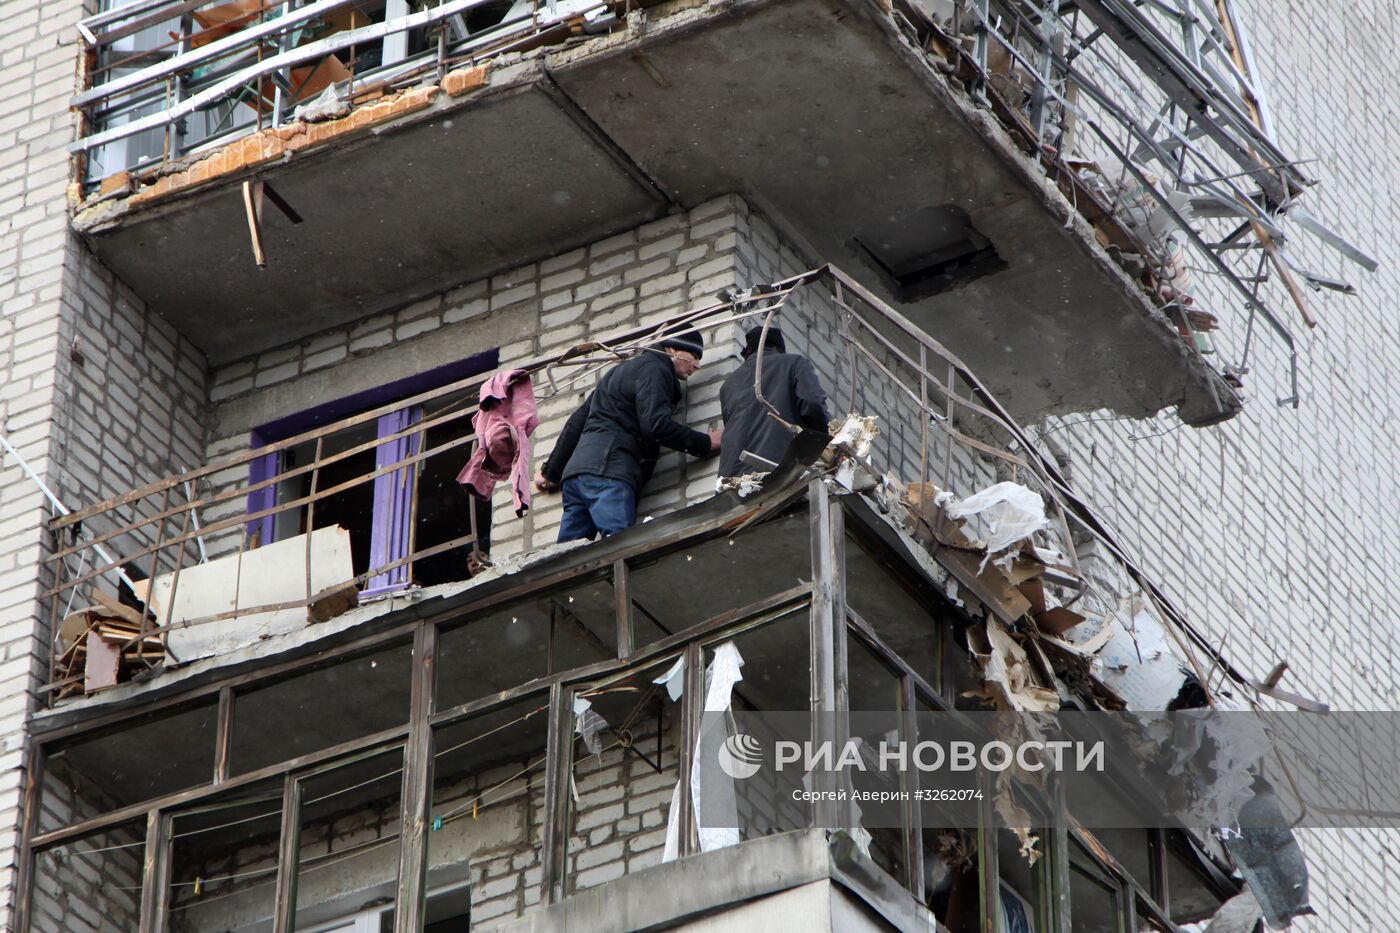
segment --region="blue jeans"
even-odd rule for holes
[[[593,539],[596,535],[609,536],[632,526],[636,516],[636,494],[634,489],[624,481],[593,475],[583,474],[567,478],[562,482],[563,514],[559,530],[558,542],[580,539]]]

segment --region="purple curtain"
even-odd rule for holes
[[[417,464],[413,464],[374,479],[374,520],[372,528],[370,552],[370,569],[381,567],[407,556],[410,552],[412,511]],[[385,443],[376,448],[376,470],[388,466],[418,453],[418,435],[413,434]],[[402,589],[408,585],[410,566],[404,564],[370,578],[361,594],[362,598]],[[406,429],[421,419],[421,407],[414,406],[380,417],[377,422],[377,437],[388,437]]]
[[[249,485],[253,486],[276,475],[279,471],[280,453],[271,453],[251,461],[249,467]],[[255,539],[260,546],[274,541],[275,515],[268,515],[247,523],[246,532],[250,546]],[[254,514],[272,508],[276,503],[276,484],[272,484],[250,492],[247,497],[247,514]],[[265,446],[268,442],[259,432],[253,431],[250,438],[250,445],[254,450]]]

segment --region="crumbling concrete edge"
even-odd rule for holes
[[[1097,239],[1092,226],[1041,169],[1037,157],[1023,153],[1009,131],[989,109],[980,108],[952,83],[952,79],[929,64],[928,55],[911,44],[889,8],[879,0],[844,0],[850,6],[878,28],[891,48],[901,57],[951,112],[984,140],[989,150],[1018,177],[1044,210],[1063,224],[1082,254],[1117,287],[1127,307],[1154,324],[1163,348],[1181,362],[1181,371],[1187,375],[1180,388],[1177,416],[1189,426],[1205,427],[1231,419],[1243,409],[1242,395],[1180,337],[1175,326],[1140,287],[1111,257]],[[1133,417],[1151,417],[1158,412],[1114,409],[1115,413]]]
[[[76,183],[70,187],[71,226],[79,235],[95,236],[122,224],[158,216],[166,208],[200,196],[231,181],[240,181],[308,156],[363,145],[381,135],[397,132],[492,98],[528,92],[542,77],[538,53],[526,53],[453,69],[439,82],[404,89],[354,108],[342,118],[312,122],[297,120],[280,127],[264,129],[162,168],[152,181],[131,177],[126,187],[79,202]]]

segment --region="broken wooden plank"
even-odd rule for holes
[[[1034,617],[1037,624],[1042,630],[1057,637],[1063,635],[1071,629],[1085,621],[1085,617],[1073,611],[1062,606],[1056,606],[1035,614]]]
[[[98,603],[107,612],[103,615],[114,615],[135,626],[139,629],[143,623],[143,617],[138,611],[121,603],[115,598],[97,589],[93,589],[91,594],[94,601]]]

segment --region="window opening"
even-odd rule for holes
[[[521,913],[538,890],[542,859],[549,710],[547,693],[536,693],[434,727],[430,822],[427,833],[429,885],[446,873],[469,864],[477,877],[494,879],[471,888],[469,905],[464,905],[477,922]],[[427,929],[442,921],[444,930],[465,929],[435,916],[430,902]]]
[[[903,707],[903,694],[900,676],[859,639],[848,634],[847,647],[848,691],[849,709],[854,713],[894,713]],[[905,850],[906,827],[868,827],[868,853],[873,861],[903,885],[909,886],[910,880]],[[899,727],[898,717],[890,716],[852,716],[851,740],[858,739],[872,760],[881,742],[899,739],[894,733]],[[893,769],[873,768],[864,772],[856,771],[851,774],[855,789],[864,793],[898,793],[903,790],[900,773]],[[855,804],[853,819],[859,820],[859,804]]]
[[[847,533],[845,550],[846,603],[875,633],[883,643],[928,684],[940,688],[942,629],[947,620],[947,608],[942,599],[926,591],[920,592],[911,587],[890,561],[855,535]]]
[[[671,809],[678,798],[679,760],[677,752],[682,742],[680,693],[673,699],[667,685],[680,686],[666,675],[685,677],[680,657],[670,656],[656,663],[579,687],[576,694],[566,838],[566,891],[570,894],[661,863],[665,852]]]
[[[231,774],[245,773],[388,730],[409,721],[412,654],[408,642],[397,643],[310,670],[303,670],[235,693],[231,745]]]
[[[138,928],[146,837],[146,826],[143,818],[103,829],[38,851],[34,856],[29,929],[34,932],[49,930],[87,930],[96,933],[125,933]]]
[[[436,708],[443,711],[524,684],[532,680],[616,657],[617,651],[614,591],[610,580],[602,576],[568,587],[542,593],[442,629],[438,654]]]
[[[298,929],[339,912],[337,904],[352,896],[360,898],[360,903],[392,895],[397,886],[399,860],[404,751],[399,746],[386,752],[357,757],[298,778],[300,800],[295,918]]]
[[[339,526],[349,531],[352,568],[356,577],[386,567],[368,578],[361,589],[361,599],[400,590],[413,582],[432,584],[465,579],[470,575],[467,556],[457,547],[412,563],[401,562],[413,553],[470,535],[474,510],[485,549],[489,549],[490,504],[477,501],[454,481],[457,473],[470,456],[471,446],[466,444],[440,457],[430,457],[357,484],[355,480],[471,434],[469,416],[418,432],[410,431],[415,424],[476,401],[468,391],[434,399],[430,411],[419,405],[406,406],[376,419],[323,436],[319,441],[322,466],[314,473],[317,498],[311,507],[292,508],[248,522],[246,532],[250,549],[320,529]],[[496,349],[443,367],[282,418],[253,430],[250,443],[257,448],[386,404],[489,371],[497,365]],[[316,461],[318,442],[313,440],[257,458],[250,466],[250,486]],[[312,470],[250,492],[246,506],[251,515],[313,495]],[[330,463],[326,460],[361,447],[366,448]]]
[[[215,755],[217,704],[205,699],[170,711],[147,714],[109,728],[97,730],[46,746],[41,787],[41,808],[38,825],[39,832],[50,831],[105,812],[204,784],[212,778]]]
[[[171,933],[195,933],[206,930],[242,930],[270,920],[275,912],[279,845],[281,827],[284,779],[276,776],[209,799],[173,813],[171,819],[171,856],[167,927]]]
[[[648,563],[640,561],[632,569],[630,581],[635,645],[641,647],[704,623],[726,611],[747,606],[812,579],[810,534],[806,511],[697,543],[689,543]],[[697,581],[718,581],[723,585],[697,586]]]
[[[1097,861],[1077,839],[1072,839],[1070,847],[1069,889],[1071,908],[1071,933],[1115,933],[1122,930],[1122,899],[1119,885],[1100,868]]]

